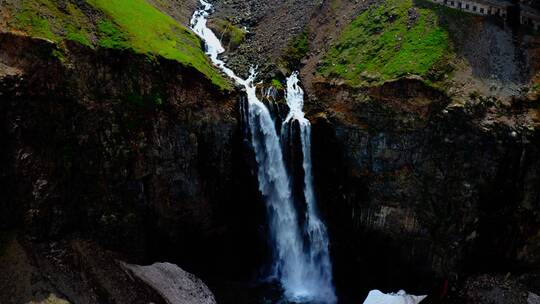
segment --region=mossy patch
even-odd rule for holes
[[[219,18],[214,18],[209,21],[209,26],[221,39],[224,45],[226,45],[232,49],[236,48],[245,40],[246,32],[245,30],[232,24],[232,23],[227,20]]]
[[[309,43],[308,39],[309,35],[307,31],[303,31],[303,32],[294,38],[288,45],[284,50],[283,61],[285,61],[285,65],[290,69],[294,68],[299,65],[301,60],[306,56],[309,51]]]
[[[284,90],[284,87],[281,81],[275,78],[271,80],[271,84],[275,89],[280,90]]]
[[[127,38],[117,25],[112,22],[108,20],[104,20],[98,23],[98,45],[101,47],[107,48],[126,49],[130,47]]]
[[[447,63],[452,58],[452,50],[448,31],[439,21],[439,16],[432,8],[424,5],[416,5],[413,0],[387,0],[365,11],[345,29],[338,41],[329,51],[319,69],[319,73],[326,77],[333,77],[343,79],[350,85],[359,86],[382,82],[409,75],[416,75],[424,77],[427,81],[437,81],[441,79],[441,74],[448,73],[451,69]]]
[[[24,10],[16,15],[15,19],[17,24],[16,28],[20,30],[26,30],[30,35],[40,37],[52,40],[57,40],[58,36],[53,33],[48,19],[36,14],[34,14],[32,10],[25,6]]]
[[[89,20],[76,4],[68,2],[62,7],[57,1],[47,0],[36,0],[32,1],[26,0],[22,0],[20,6],[15,15],[14,21],[9,24],[17,30],[25,31],[33,36],[45,38],[57,42],[65,39],[72,40],[91,47],[91,41],[90,32],[88,29]]]

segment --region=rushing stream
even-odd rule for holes
[[[328,236],[326,228],[317,213],[313,190],[311,169],[310,124],[302,112],[303,100],[303,92],[298,83],[298,77],[296,73],[289,77],[287,83],[287,102],[291,110],[283,125],[283,129],[287,129],[294,121],[299,124],[303,158],[305,210],[296,210],[293,197],[291,180],[284,159],[281,140],[270,112],[257,96],[254,82],[256,75],[254,69],[247,79],[240,78],[219,59],[219,55],[225,51],[219,40],[206,24],[212,5],[204,1],[200,0],[202,8],[194,13],[191,23],[193,30],[206,42],[206,52],[214,64],[245,89],[247,95],[248,113],[247,118],[251,144],[257,161],[259,189],[266,201],[270,234],[273,245],[273,254],[272,275],[279,280],[285,292],[286,299],[296,302],[309,302],[331,304],[337,302],[332,279],[332,272],[328,248]]]

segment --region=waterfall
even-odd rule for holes
[[[317,289],[322,298],[326,298],[335,302],[335,293],[332,281],[332,268],[329,253],[329,242],[326,227],[319,217],[314,193],[313,184],[311,153],[311,125],[308,119],[306,119],[303,111],[304,97],[303,89],[299,85],[298,73],[294,72],[287,80],[286,100],[289,107],[290,111],[283,124],[282,129],[282,135],[293,134],[290,130],[292,122],[298,122],[302,154],[302,164],[304,179],[304,183],[303,187],[306,206],[306,210],[304,213],[304,228],[308,239],[307,246],[308,261],[310,266],[311,273],[305,278],[312,287]]]
[[[294,121],[299,122],[303,156],[304,193],[306,209],[299,214],[295,207],[291,179],[287,171],[280,139],[270,112],[264,104],[258,99],[254,82],[257,73],[252,69],[248,79],[239,78],[218,56],[225,51],[216,35],[206,26],[207,20],[213,6],[204,0],[200,0],[201,8],[194,13],[191,23],[193,31],[201,37],[206,44],[206,53],[214,64],[238,84],[244,87],[247,97],[247,127],[249,128],[250,140],[258,166],[257,174],[260,190],[266,202],[270,235],[273,246],[272,274],[279,280],[285,292],[287,299],[297,302],[310,302],[332,304],[337,301],[332,281],[331,266],[328,250],[328,237],[326,228],[318,216],[312,182],[310,140],[310,124],[302,112],[303,100],[303,92],[299,85],[298,75],[296,73],[288,77],[287,96],[290,112],[281,128],[286,128]],[[303,223],[302,228],[299,223]]]

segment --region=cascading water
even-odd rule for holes
[[[332,281],[332,268],[329,253],[329,246],[328,235],[326,227],[319,217],[314,193],[313,184],[311,153],[311,125],[308,119],[306,119],[303,110],[304,98],[304,94],[302,89],[299,85],[298,73],[294,72],[287,80],[286,100],[289,107],[290,111],[283,124],[281,135],[292,134],[286,130],[292,130],[292,123],[297,121],[299,128],[299,132],[302,151],[302,165],[304,178],[303,191],[306,208],[304,215],[304,228],[308,242],[306,243],[309,267],[310,273],[305,276],[305,284],[311,285],[311,289],[316,289],[322,298],[335,302],[335,294]]]
[[[303,156],[304,182],[304,191],[306,210],[304,214],[304,227],[299,227],[299,216],[295,207],[291,187],[291,182],[285,166],[280,139],[276,130],[275,124],[269,111],[256,95],[256,88],[254,82],[256,75],[253,69],[248,79],[239,78],[218,56],[225,51],[218,38],[206,25],[212,5],[204,0],[200,0],[202,8],[194,13],[191,23],[194,32],[200,36],[206,44],[206,52],[214,64],[246,90],[248,107],[247,122],[251,136],[250,140],[257,161],[259,188],[266,201],[271,238],[274,246],[273,275],[279,279],[288,299],[298,302],[309,302],[333,304],[337,301],[332,281],[330,260],[328,250],[328,238],[326,228],[317,214],[312,184],[310,140],[310,125],[302,112],[303,100],[303,93],[298,84],[298,76],[294,73],[288,80],[287,101],[291,110],[283,125],[287,125],[293,121],[298,121],[301,126],[301,137]]]

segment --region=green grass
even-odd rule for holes
[[[75,41],[83,45],[90,46],[92,45],[92,41],[90,40],[88,32],[80,29],[75,28],[73,25],[67,25],[66,28],[67,32],[65,36],[67,40]]]
[[[52,32],[50,23],[47,19],[41,16],[34,14],[32,10],[25,8],[24,10],[15,16],[16,21],[18,25],[17,29],[22,30],[27,30],[31,35],[48,39],[53,40],[58,40],[57,36]]]
[[[87,15],[79,8],[74,0],[65,1],[65,7],[55,0],[22,0],[13,19],[10,23],[10,27],[27,33],[32,36],[45,38],[60,43],[64,40],[71,40],[93,48],[98,47],[118,49],[129,49],[135,52],[145,54],[153,58],[159,56],[180,62],[184,65],[193,67],[202,73],[218,87],[225,90],[232,88],[232,84],[214,68],[202,50],[201,43],[196,35],[171,17],[144,0],[86,0],[95,11]]]
[[[433,76],[435,69],[446,70],[445,62],[451,54],[449,35],[446,29],[440,25],[436,12],[432,8],[415,6],[412,0],[388,0],[378,5],[372,7],[363,13],[345,29],[335,46],[330,49],[323,61],[319,71],[323,76],[341,78],[353,86],[359,86],[387,81],[408,75],[417,75],[429,78]],[[411,19],[410,15],[417,17]]]
[[[45,38],[53,41],[58,42],[64,39],[75,41],[88,46],[92,46],[91,38],[87,26],[88,22],[87,18],[81,10],[73,3],[67,2],[64,10],[59,9],[56,1],[48,0],[22,0],[21,6],[19,10],[15,15],[15,22],[12,26],[18,29],[26,32],[33,36]]]
[[[126,49],[130,48],[130,44],[128,43],[128,39],[115,23],[108,20],[104,20],[99,22],[97,27],[99,35],[98,45],[101,47],[107,48]]]
[[[119,37],[115,34],[104,40],[100,40],[100,45],[126,45],[122,42],[125,37],[130,47],[136,51],[178,61],[188,66],[192,66],[207,76],[215,84],[222,88],[229,88],[230,84],[224,77],[215,70],[201,49],[200,40],[189,30],[144,0],[88,0],[89,4],[106,13],[115,24],[120,28],[123,35]],[[111,37],[120,38],[117,41]]]

